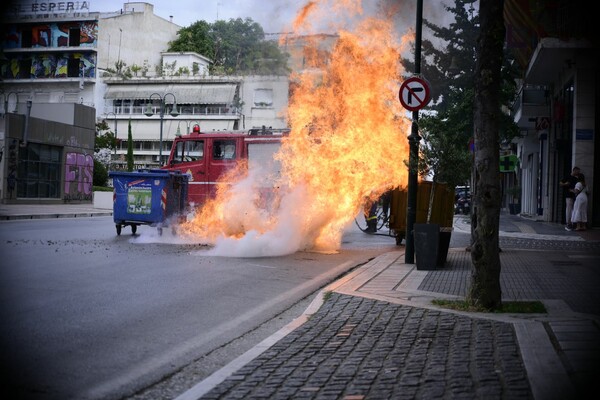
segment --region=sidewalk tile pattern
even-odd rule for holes
[[[370,399],[484,398],[533,399],[532,394],[516,341],[513,326],[509,323],[466,317],[444,312],[401,305],[337,293],[332,293],[319,310],[305,323],[202,397],[206,399]]]

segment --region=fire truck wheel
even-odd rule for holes
[[[117,223],[116,228],[117,235],[120,235],[121,233],[122,226],[119,223],[118,225]]]
[[[137,230],[137,225],[133,224],[131,227],[132,234],[135,235]]]

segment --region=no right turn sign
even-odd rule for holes
[[[399,95],[400,101],[403,107],[410,111],[416,111],[426,106],[430,100],[430,89],[428,84],[424,79],[417,77],[410,77],[401,84]]]

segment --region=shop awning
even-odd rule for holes
[[[114,100],[143,99],[159,99],[156,95],[152,96],[155,92],[161,96],[171,92],[175,97],[178,104],[230,104],[233,102],[237,84],[236,83],[226,84],[221,83],[219,84],[180,84],[148,87],[150,85],[109,85],[105,95],[106,99]],[[166,102],[170,104],[173,100],[172,95],[167,95]]]

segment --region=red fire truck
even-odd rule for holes
[[[167,164],[161,169],[176,170],[188,175],[188,203],[197,206],[204,204],[207,198],[215,196],[217,182],[222,175],[241,160],[247,160],[249,172],[256,168],[263,168],[262,175],[267,176],[278,175],[281,164],[272,157],[279,150],[282,139],[289,131],[264,128],[252,129],[246,132],[229,132],[225,131],[209,132],[201,132],[199,126],[195,125],[191,133],[175,138]]]

